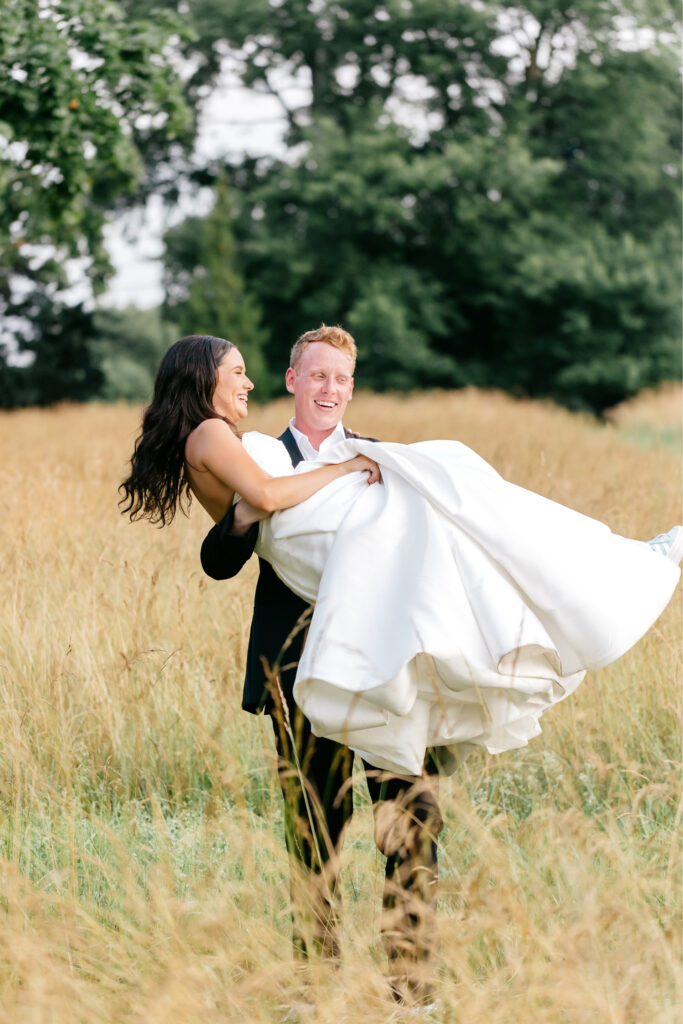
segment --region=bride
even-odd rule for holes
[[[293,694],[316,733],[354,748],[372,765],[402,774],[420,774],[426,747],[446,747],[441,763],[453,765],[477,745],[495,753],[521,746],[538,733],[540,714],[575,690],[588,669],[604,667],[629,649],[661,614],[679,581],[683,539],[681,526],[649,543],[616,536],[603,524],[506,481],[470,449],[456,441],[431,441],[408,445],[348,438],[327,451],[325,462],[302,462],[295,471],[281,442],[253,431],[240,436],[236,426],[247,414],[248,394],[253,387],[238,349],[229,342],[203,335],[179,340],[163,357],[131,461],[131,473],[121,486],[123,512],[164,525],[195,496],[216,522],[239,496],[273,515],[261,522],[257,550],[290,589],[315,606]]]

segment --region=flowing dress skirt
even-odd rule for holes
[[[455,763],[476,745],[495,753],[524,745],[540,732],[539,716],[578,687],[586,672],[614,661],[642,636],[665,608],[680,578],[678,567],[644,543],[615,535],[606,525],[507,481],[467,446],[451,441],[431,441],[408,445],[351,439],[336,445],[325,461],[339,462],[361,451],[381,464],[383,484],[367,486],[365,473],[348,474],[299,505],[276,514],[262,524],[257,549],[292,590],[315,604],[293,694],[317,734],[348,744],[376,766],[405,774],[420,774],[427,746],[449,747]],[[287,459],[273,458],[272,438],[247,433],[247,450],[271,473],[283,472]],[[306,462],[296,472],[307,472],[318,464]]]

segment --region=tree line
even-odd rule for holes
[[[262,398],[277,393],[291,343],[301,331],[325,322],[346,325],[359,342],[358,381],[376,390],[475,385],[546,398],[598,413],[641,389],[681,375],[680,272],[680,98],[676,54],[680,30],[673,8],[663,0],[527,0],[522,5],[478,0],[249,0],[198,0],[187,6],[175,0],[55,0],[44,17],[29,0],[11,0],[0,12],[0,132],[10,147],[0,166],[0,244],[6,270],[0,272],[5,358],[0,360],[0,403],[6,406],[95,397],[145,399],[156,359],[173,337],[201,331],[226,336],[241,346]],[[65,302],[65,260],[85,261],[96,294],[110,271],[101,239],[107,217],[155,192],[172,204],[181,182],[214,188],[214,206],[206,217],[190,217],[165,234],[163,307],[143,315],[91,310]],[[285,155],[198,162],[191,158],[199,114],[228,55],[245,86],[276,96],[286,122]],[[283,81],[304,84],[308,99],[293,107]],[[34,359],[18,366],[17,351]]]

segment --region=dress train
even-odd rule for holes
[[[476,745],[495,753],[523,745],[540,732],[539,718],[548,708],[574,691],[589,669],[599,668],[617,659],[645,633],[667,605],[681,574],[677,566],[644,543],[613,534],[606,525],[507,481],[473,451],[456,441],[431,441],[408,445],[349,439],[333,447],[326,460],[338,463],[361,451],[381,464],[383,484],[368,486],[364,473],[346,475],[295,507],[276,513],[261,525],[257,550],[291,589],[315,605],[293,693],[316,733],[349,745],[375,766],[404,774],[420,774],[426,747],[445,747],[452,766]],[[273,476],[293,471],[283,447],[272,438],[252,433],[243,436],[251,455]],[[303,462],[296,472],[310,471],[317,463]]]

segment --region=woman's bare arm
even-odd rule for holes
[[[220,481],[243,497],[254,507],[270,512],[291,507],[307,499],[328,483],[353,471],[368,471],[368,483],[376,482],[380,477],[379,468],[375,462],[362,454],[342,463],[325,465],[305,473],[281,477],[269,477],[248,454],[240,441],[225,422],[219,419],[209,419],[199,425],[188,438],[185,455],[195,470],[207,470]]]

